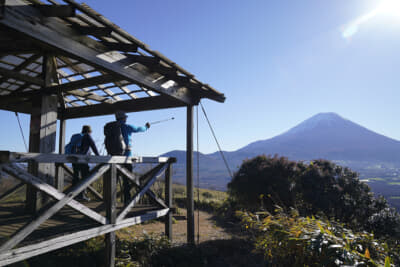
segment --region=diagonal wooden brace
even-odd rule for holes
[[[0,248],[0,252],[3,252],[7,250],[11,249],[18,244],[41,225],[41,224],[52,216],[62,208],[70,202],[89,185],[101,176],[110,168],[109,165],[103,165],[98,168],[96,166],[93,172],[79,184],[73,187],[71,191],[56,203],[52,205],[47,209],[46,209],[36,218],[26,225],[16,233],[13,237],[3,244]],[[11,166],[6,166],[2,168],[6,171],[10,169],[12,170]],[[35,181],[28,181],[32,183],[38,183]],[[33,176],[29,177],[37,179],[37,178]],[[106,220],[103,224],[107,223]],[[43,191],[41,187],[39,189]]]
[[[131,201],[123,210],[118,216],[116,222],[118,223],[124,219],[128,213],[140,199],[149,189],[154,183],[157,179],[161,177],[162,174],[165,170],[168,165],[169,164],[162,164],[162,167],[149,179],[147,181],[140,191],[135,195]],[[160,166],[161,164],[160,165],[156,167],[156,168]]]
[[[117,168],[120,173],[121,173],[133,182],[135,186],[139,188],[139,190],[142,190],[142,186],[141,186],[136,178],[132,173],[125,168],[119,165],[117,165]],[[158,198],[156,194],[151,190],[150,189],[145,193],[158,204],[161,206],[159,207],[168,208],[167,206],[162,199]]]
[[[101,194],[95,189],[91,186],[89,185],[87,189],[91,192],[92,192],[95,197],[99,200],[103,200],[103,198]],[[72,176],[73,176],[73,170],[67,166],[63,163],[58,163],[57,166],[60,166],[67,172]]]
[[[24,182],[33,186],[42,191],[50,196],[55,198],[56,200],[60,200],[65,197],[65,194],[60,192],[53,187],[17,166],[13,164],[8,166],[6,165],[2,166],[7,168],[4,170],[9,174]],[[106,223],[105,217],[93,211],[84,205],[75,200],[71,200],[67,205],[77,211],[102,224]]]

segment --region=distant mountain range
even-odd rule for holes
[[[287,157],[292,160],[309,160],[322,158],[332,160],[339,163],[356,169],[365,168],[369,165],[383,164],[400,165],[400,141],[395,140],[374,132],[364,127],[342,117],[334,113],[320,113],[306,120],[284,133],[269,139],[257,141],[235,151],[229,152],[224,152],[231,168],[234,172],[238,168],[244,159],[253,157],[261,154],[272,155],[276,154]],[[230,180],[228,173],[218,151],[211,154],[200,154],[200,186],[222,190],[226,189],[226,185]],[[175,166],[174,180],[178,182],[185,183],[185,171],[186,151],[171,151],[162,155],[175,157],[179,160]]]

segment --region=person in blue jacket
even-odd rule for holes
[[[121,125],[121,132],[124,139],[124,141],[127,147],[124,153],[125,156],[132,156],[132,133],[143,132],[148,131],[146,130],[150,128],[150,123],[146,122],[145,126],[137,126],[129,124],[126,123],[127,117],[128,117],[125,112],[121,111],[117,111],[115,114],[116,119]]]
[[[79,148],[78,146],[77,154],[90,155],[91,149],[96,156],[100,155],[95,144],[91,136],[92,131],[90,126],[88,125],[84,125],[81,132],[82,136],[81,142]],[[81,164],[76,164],[72,163],[73,169],[73,177],[72,184],[73,186],[79,183],[79,180],[82,179],[86,178],[89,174],[89,165],[80,163]],[[90,200],[87,194],[85,189],[81,194],[79,194],[77,198],[80,199],[88,201]]]
[[[121,125],[121,131],[126,147],[124,154],[124,156],[132,156],[132,133],[143,132],[147,131],[150,127],[150,123],[146,122],[145,126],[137,126],[129,124],[126,123],[127,117],[128,117],[126,113],[122,111],[117,111],[115,114],[116,119]],[[123,177],[124,199],[125,204],[127,204],[131,197],[130,195],[131,185],[129,180],[125,177]],[[126,164],[125,166],[131,173],[133,169],[131,164]]]

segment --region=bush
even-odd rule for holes
[[[344,265],[359,266],[383,266],[388,260],[395,264],[399,264],[399,262],[394,262],[391,256],[391,252],[386,244],[382,243],[378,240],[374,239],[373,235],[365,232],[361,233],[355,233],[350,230],[343,227],[339,224],[331,221],[299,216],[297,210],[292,210],[289,215],[278,208],[275,215],[267,213],[261,215],[257,215],[246,212],[237,212],[237,216],[242,220],[243,229],[250,235],[255,243],[256,250],[264,254],[269,266],[340,266]]]
[[[394,209],[389,207],[384,197],[375,198],[368,185],[359,181],[358,174],[348,168],[344,168],[326,160],[318,160],[312,161],[308,164],[301,162],[290,161],[283,157],[259,156],[252,159],[244,161],[232,180],[228,185],[228,192],[233,200],[237,202],[239,208],[251,211],[266,210],[273,214],[276,204],[287,211],[292,207],[296,208],[302,216],[310,216],[314,214],[320,214],[329,218],[337,219],[347,224],[354,229],[362,229],[372,231],[380,236],[400,237],[400,216]]]

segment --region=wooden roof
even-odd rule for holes
[[[198,80],[190,73],[160,53],[152,50],[145,44],[126,32],[86,5],[77,3],[71,0],[63,0],[62,5],[53,0],[42,2],[36,0],[0,0],[0,109],[27,113],[31,113],[33,99],[43,94],[58,95],[59,112],[65,119],[110,114],[119,108],[128,112],[192,105],[196,105],[202,97],[221,102],[225,100],[224,95]],[[55,66],[51,76],[53,82],[49,83],[44,70],[50,65]]]

